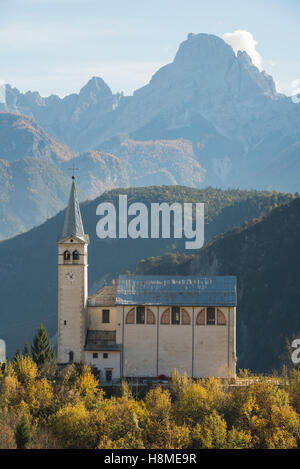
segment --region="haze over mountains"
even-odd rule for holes
[[[7,84],[5,101],[0,105],[0,148],[0,166],[2,186],[0,190],[0,211],[7,214],[0,228],[0,237],[4,238],[29,228],[55,213],[65,205],[66,199],[63,187],[73,161],[80,170],[79,184],[81,191],[81,199],[96,197],[104,190],[116,187],[171,184],[182,184],[194,187],[229,187],[252,188],[292,192],[300,191],[299,173],[300,165],[300,103],[277,92],[272,77],[257,69],[245,51],[235,54],[232,48],[219,37],[206,34],[190,34],[180,46],[173,62],[163,67],[155,73],[150,82],[130,96],[112,93],[107,84],[99,77],[94,77],[76,94],[72,94],[62,99],[53,95],[43,99],[38,92],[21,93]],[[27,200],[32,205],[35,216],[25,214]],[[50,202],[46,209],[42,198],[48,191]],[[19,204],[21,208],[17,213],[15,207]],[[19,113],[30,118],[20,117],[18,122]],[[22,171],[25,164],[27,172]],[[47,181],[50,174],[49,188]]]

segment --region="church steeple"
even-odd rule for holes
[[[84,362],[84,346],[86,337],[87,319],[88,275],[88,252],[89,236],[84,231],[74,178],[73,178],[69,200],[65,216],[62,237],[58,242],[58,356],[58,363]]]
[[[64,224],[62,234],[62,238],[67,238],[65,237],[71,236],[84,237],[84,231],[78,199],[77,194],[75,182],[75,178],[73,175],[72,179],[72,183],[70,195],[68,204],[65,216]]]

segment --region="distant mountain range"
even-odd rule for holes
[[[81,200],[98,196],[105,190],[117,187],[181,184],[190,186],[271,190],[294,193],[300,191],[300,101],[277,93],[272,77],[257,69],[245,51],[235,54],[232,48],[219,37],[206,34],[191,34],[180,46],[173,62],[163,67],[154,74],[149,84],[134,92],[133,96],[114,94],[101,78],[94,77],[77,93],[61,98],[53,95],[43,99],[38,92],[22,93],[6,84],[5,102],[0,104],[0,176],[2,184],[0,191],[0,213],[3,221],[0,225],[0,240],[32,227],[53,215],[64,206],[66,177],[70,175],[69,169],[73,164],[80,169],[78,183],[81,190]]]
[[[191,34],[180,46],[173,62],[161,68],[152,78],[149,84],[134,92],[133,96],[114,95],[101,78],[94,77],[76,94],[69,95],[62,99],[57,96],[42,98],[38,92],[21,93],[10,86],[6,85],[6,102],[0,105],[0,110],[32,116],[47,133],[79,152],[101,148],[104,142],[107,150],[111,152],[108,140],[118,135],[137,140],[171,140],[181,138],[189,140],[193,146],[194,156],[202,167],[206,169],[204,185],[235,186],[257,188],[259,179],[259,187],[291,192],[299,189],[299,184],[291,169],[294,159],[294,145],[300,141],[300,103],[277,92],[272,77],[257,69],[246,52],[240,52],[236,55],[231,47],[217,36],[205,34]],[[282,181],[274,169],[279,163],[278,158],[289,159],[286,169],[291,171],[289,181]]]
[[[175,140],[137,141],[130,139],[122,140],[121,136],[110,140],[109,145],[105,145],[99,150],[91,150],[81,153],[72,150],[66,145],[60,143],[41,129],[32,118],[17,114],[0,112],[0,221],[0,239],[4,239],[36,226],[55,214],[65,206],[72,168],[80,169],[78,180],[80,200],[93,199],[107,190],[117,187],[142,186],[154,184],[180,184],[200,187],[205,178],[205,171],[194,157],[192,144],[188,140],[180,139]]]
[[[175,254],[184,252],[184,239],[131,239],[101,240],[96,237],[96,224],[98,220],[96,208],[100,202],[109,201],[117,205],[119,193],[128,194],[128,203],[143,202],[148,206],[153,202],[205,202],[205,241],[209,241],[215,236],[231,229],[234,225],[238,226],[253,218],[262,218],[274,207],[281,204],[287,204],[293,197],[277,193],[231,190],[223,191],[210,188],[202,190],[179,186],[171,186],[153,187],[113,190],[92,201],[83,203],[81,207],[85,232],[89,234],[91,241],[89,248],[89,290],[92,294],[103,285],[104,280],[114,278],[128,270],[134,272],[138,262],[151,256],[160,256],[167,252]],[[57,326],[57,242],[61,234],[64,212],[60,213],[40,226],[14,238],[0,242],[0,316],[0,336],[6,340],[9,356],[13,354],[18,346],[23,347],[26,340],[31,341],[33,334],[42,321],[51,335],[55,335]],[[251,313],[246,322],[251,320]],[[241,269],[237,265],[237,273]],[[70,184],[65,188],[69,190]],[[236,263],[240,262],[238,256]]]

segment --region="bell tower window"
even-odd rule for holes
[[[73,260],[79,260],[79,254],[78,250],[74,250],[76,251],[73,251]]]
[[[69,353],[69,362],[72,363],[73,363],[74,359],[74,353],[75,352],[71,351]]]
[[[63,255],[65,261],[69,261],[71,257],[70,251],[66,250]]]

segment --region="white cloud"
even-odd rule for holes
[[[297,80],[293,80],[291,84],[293,94],[300,94],[300,79],[295,79]]]
[[[227,33],[223,34],[224,41],[231,45],[236,54],[239,50],[242,51],[246,51],[249,56],[251,57],[253,64],[257,66],[260,71],[263,69],[262,64],[262,57],[256,49],[258,43],[250,32],[245,30],[237,30],[231,33]]]

